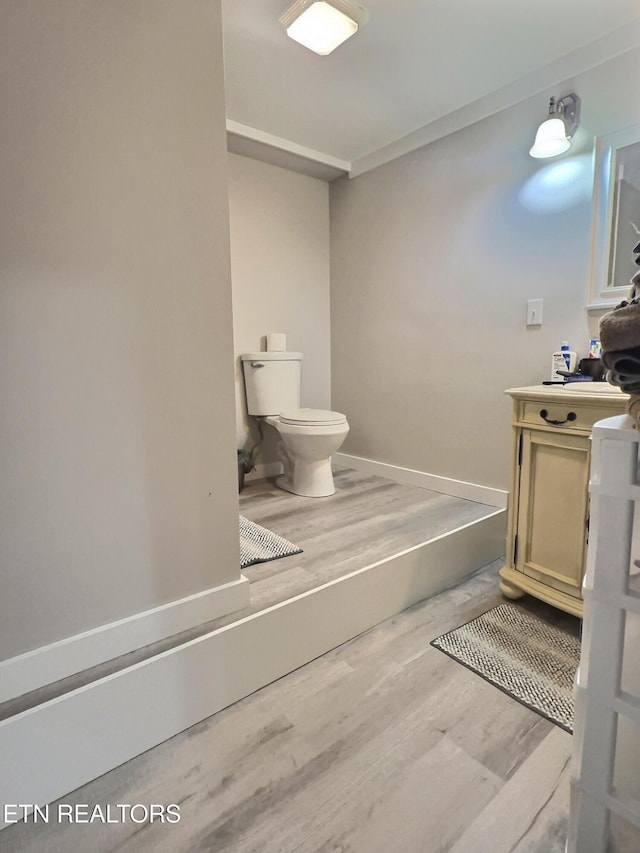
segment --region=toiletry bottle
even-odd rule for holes
[[[563,341],[560,349],[552,354],[552,364],[551,379],[555,381],[562,380],[567,378],[557,373],[559,370],[573,373],[576,369],[577,361],[577,356],[576,352],[570,350],[568,342]]]

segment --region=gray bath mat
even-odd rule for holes
[[[573,687],[580,654],[580,640],[569,633],[546,623],[513,605],[502,604],[466,624],[433,640],[431,644],[478,674],[510,696],[568,731],[572,733],[574,708]]]
[[[240,515],[239,521],[241,569],[257,563],[264,562],[303,552],[301,548],[286,539],[251,521]]]

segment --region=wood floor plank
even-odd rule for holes
[[[428,723],[436,727],[452,739],[454,743],[505,781],[512,777],[529,755],[554,727],[552,723],[536,715],[532,716],[524,706],[512,700],[503,701],[497,694],[497,689],[470,671],[458,679],[457,695],[449,695],[449,704],[437,706]]]
[[[335,495],[320,499],[303,498],[278,489],[271,481],[261,480],[247,484],[239,499],[240,513],[304,548],[303,553],[249,567],[243,571],[250,581],[250,605],[246,608],[204,623],[101,664],[0,705],[0,720],[11,716],[129,666],[293,597],[466,524],[492,514],[496,509],[482,504],[449,496],[347,469],[337,469],[335,475],[337,490]]]
[[[197,853],[204,850],[219,853],[396,853],[562,853],[566,831],[570,736],[428,644],[431,640],[498,603],[497,562],[460,585],[407,610],[64,798],[65,803],[181,803],[181,822],[175,825],[64,825],[20,824],[3,831],[0,839],[5,853],[65,853],[88,850],[94,853]]]
[[[347,469],[338,469],[335,474],[337,490],[335,495],[320,499],[309,499],[283,492],[268,481],[255,481],[247,485],[240,496],[240,512],[248,518],[297,544],[304,551],[281,560],[256,565],[244,571],[252,582],[250,607],[234,615],[217,621],[216,627],[306,591],[312,577],[317,586],[491,514],[495,509],[485,505],[398,483]],[[269,589],[269,593],[254,597],[253,583]],[[286,561],[288,574],[283,573],[282,566]],[[294,581],[297,572],[300,579],[299,586]]]
[[[299,545],[304,551],[287,559],[317,578],[318,584],[325,583],[348,572],[385,558],[463,525],[491,514],[495,509],[485,505],[390,481],[346,469],[336,470],[336,494],[327,498],[313,500],[283,493],[265,480],[249,484],[240,496],[240,513]],[[270,564],[264,564],[262,577],[268,578],[273,570]]]
[[[450,853],[520,853],[536,849],[550,853],[562,853],[566,837],[566,827],[564,820],[568,812],[570,771],[571,736],[554,725],[545,738],[476,820],[472,822],[463,835],[451,849]]]
[[[391,850],[445,852],[461,832],[470,816],[478,813],[500,788],[500,781],[478,763],[472,760],[445,737],[441,737],[430,750],[424,751],[421,743],[427,739],[425,728],[395,751],[392,762],[374,764],[365,778],[352,788],[338,810],[325,818],[323,824],[307,836],[302,843],[291,849],[301,852],[347,850],[354,853],[386,853]],[[457,806],[464,800],[464,812]]]

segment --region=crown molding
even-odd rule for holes
[[[407,135],[360,158],[353,159],[349,177],[353,178],[455,132],[553,87],[580,73],[588,70],[640,46],[640,18],[629,25],[617,29],[605,36],[463,107],[443,116]]]
[[[354,178],[512,106],[532,96],[545,92],[571,78],[640,46],[640,18],[493,92],[443,116],[394,141],[350,162],[240,123],[227,119],[227,138],[229,151],[328,181],[344,175]]]

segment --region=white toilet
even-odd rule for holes
[[[241,355],[245,384],[248,415],[262,418],[279,433],[279,454],[285,473],[277,479],[276,485],[291,493],[308,497],[323,497],[336,493],[331,466],[331,455],[338,450],[349,432],[346,416],[338,412],[300,407],[300,393],[302,353],[269,351]]]

